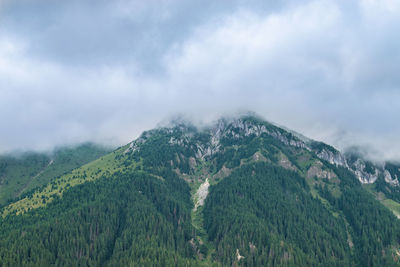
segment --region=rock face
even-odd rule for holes
[[[331,171],[327,170],[323,170],[322,167],[323,166],[322,162],[318,161],[312,165],[308,170],[306,175],[308,179],[316,176],[316,177],[329,180],[337,177],[336,174]]]
[[[360,182],[364,184],[369,184],[373,183],[380,177],[384,177],[385,181],[393,186],[398,186],[399,182],[396,176],[391,175],[389,171],[386,168],[386,166],[381,166],[368,161],[363,159],[361,155],[347,154],[343,154],[330,146],[324,145],[324,148],[317,149],[313,149],[313,150],[319,158],[329,162],[331,164],[338,166],[344,167],[348,169],[353,172]]]
[[[253,136],[257,137],[263,135],[269,136],[287,146],[306,150],[313,153],[320,159],[328,162],[334,165],[346,168],[353,172],[360,182],[366,184],[374,183],[380,177],[393,186],[399,186],[398,175],[392,173],[384,166],[380,166],[367,161],[360,156],[344,154],[332,147],[323,143],[314,141],[306,138],[299,138],[301,135],[279,127],[253,116],[244,116],[239,118],[229,119],[224,118],[219,120],[213,125],[207,128],[200,130],[193,126],[180,123],[165,128],[161,128],[143,133],[139,138],[132,142],[125,153],[137,151],[156,131],[171,135],[168,143],[172,146],[180,146],[194,150],[194,157],[190,159],[190,166],[196,166],[197,161],[203,161],[222,151],[224,142],[228,141],[234,143],[249,137]],[[202,136],[201,141],[197,138],[200,133]],[[296,169],[293,165],[290,169]],[[326,178],[329,178],[330,174],[327,174]]]
[[[316,154],[321,159],[325,160],[334,165],[336,165],[346,167],[348,168],[348,165],[345,157],[338,151],[331,151],[323,149],[323,150]]]
[[[285,155],[281,154],[280,156],[279,165],[286,169],[293,170],[297,170],[297,169],[290,161]]]
[[[393,178],[392,176],[388,170],[384,170],[384,178],[386,182],[394,186],[399,186],[399,183],[397,175],[396,176],[395,174]]]
[[[372,168],[372,172],[366,170],[366,163],[361,159],[357,159],[354,163],[351,168],[359,180],[363,183],[373,183],[377,180],[379,175],[381,171],[377,169],[374,165]]]
[[[385,178],[385,182],[387,182],[387,183],[392,185],[397,186],[399,185],[399,181],[397,176],[393,177],[392,176],[389,171],[385,170],[384,173]]]

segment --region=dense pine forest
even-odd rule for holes
[[[396,208],[392,209],[385,203],[399,203],[399,187],[386,183],[382,176],[371,186],[362,185],[352,169],[319,156],[335,152],[334,148],[315,142],[301,140],[294,134],[252,116],[232,120],[222,119],[216,126],[200,130],[193,126],[183,123],[145,132],[135,141],[74,170],[52,176],[47,185],[31,190],[3,207],[0,219],[0,266],[400,266],[400,220],[395,216]],[[393,163],[388,165],[393,174],[400,167]]]

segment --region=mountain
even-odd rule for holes
[[[314,141],[252,115],[233,118],[223,118],[211,126],[198,128],[188,122],[176,121],[167,126],[144,132],[138,139],[112,152],[52,180],[40,189],[30,192],[2,209],[0,239],[0,262],[6,266],[271,266],[400,266],[400,222],[396,215],[400,215],[399,163],[374,164],[355,152],[342,153],[327,144]]]
[[[90,143],[86,143],[72,147],[60,147],[49,153],[26,152],[18,155],[0,155],[0,205],[10,202],[14,199],[19,197],[33,189],[47,184],[53,178],[59,176],[98,158],[110,152],[110,149]]]

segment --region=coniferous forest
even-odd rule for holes
[[[400,266],[400,222],[389,208],[375,196],[383,196],[396,204],[398,188],[388,184],[380,177],[373,188],[362,185],[350,168],[331,163],[317,154],[324,149],[335,152],[333,148],[316,143],[309,147],[291,133],[253,117],[247,117],[231,122],[224,122],[218,129],[200,130],[185,124],[148,131],[131,143],[63,175],[53,177],[48,184],[32,190],[12,201],[2,209],[0,239],[0,266]],[[219,132],[217,144],[215,131]]]

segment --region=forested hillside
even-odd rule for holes
[[[200,129],[187,123],[179,123],[145,132],[137,140],[77,169],[55,178],[42,188],[28,193],[2,209],[0,240],[0,261],[2,266],[261,266],[400,266],[400,221],[394,214],[393,206],[383,205],[387,199],[397,204],[398,187],[393,182],[398,166],[390,168],[393,180],[378,178],[375,184],[363,185],[357,173],[359,166],[350,162],[332,147],[310,140],[299,139],[296,134],[282,129],[253,116],[231,119],[223,119],[208,128]]]
[[[46,266],[50,265],[63,266],[127,266],[131,265],[146,266],[153,264],[161,266],[187,266],[195,263],[192,250],[188,242],[191,238],[190,207],[190,197],[188,185],[173,173],[165,174],[162,180],[141,172],[123,173],[117,173],[110,177],[102,177],[95,181],[76,186],[64,194],[62,199],[57,199],[44,208],[40,208],[21,216],[9,216],[2,223],[2,231],[0,239],[0,261],[3,266]]]
[[[30,152],[17,155],[0,155],[0,205],[10,202],[14,199],[33,189],[44,185],[50,182],[50,180],[96,159],[110,152],[110,149],[90,143],[87,143],[72,147],[61,147],[56,149],[52,152],[46,153],[38,153]]]

